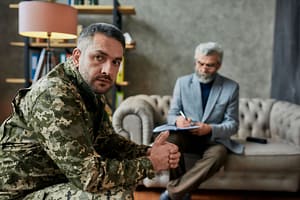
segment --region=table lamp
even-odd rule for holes
[[[43,38],[47,39],[47,45],[46,52],[47,57],[46,68],[45,72],[51,71],[51,60],[50,39],[75,39],[77,36],[77,10],[70,6],[64,4],[48,2],[40,1],[24,1],[19,3],[19,33],[20,35],[28,37]]]

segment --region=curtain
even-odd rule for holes
[[[295,103],[300,104],[300,0],[277,0],[276,3],[275,24],[274,41],[273,58],[273,62],[271,92],[271,97],[279,100],[283,100]]]

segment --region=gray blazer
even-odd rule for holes
[[[199,121],[210,124],[212,128],[212,133],[211,140],[220,143],[233,152],[239,154],[243,153],[244,146],[230,139],[230,137],[237,132],[239,124],[239,118],[238,114],[239,104],[239,87],[238,83],[232,80],[218,74],[217,75],[210,92],[205,110],[203,110],[202,105],[201,90],[199,81],[195,73],[178,78],[174,88],[172,101],[168,115],[168,123],[174,125],[181,109],[184,112],[186,116],[190,118],[194,121]]]

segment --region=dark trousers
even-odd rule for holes
[[[227,156],[227,149],[223,145],[210,142],[210,135],[202,136],[196,136],[189,133],[183,132],[171,132],[168,141],[177,145],[182,155],[180,159],[179,167],[175,169],[170,169],[170,180],[167,186],[167,189],[171,198],[174,199],[181,199],[187,193],[196,190],[199,186],[199,185],[217,172],[223,164]],[[196,162],[191,169],[186,170],[184,158],[184,153],[190,153],[199,155],[200,159],[196,161]]]

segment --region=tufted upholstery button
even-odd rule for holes
[[[248,101],[245,105],[248,110],[249,108],[249,104]]]
[[[153,98],[153,100],[156,107],[158,104],[158,99],[157,98]]]
[[[244,113],[240,113],[240,118],[242,119],[246,118],[245,117]]]
[[[268,131],[266,130],[268,129],[266,124],[263,124],[263,128],[262,126],[263,132],[264,132]]]
[[[252,125],[249,124],[248,126],[248,130],[251,132],[253,128]]]
[[[283,119],[280,119],[279,124],[282,125],[283,123]]]

